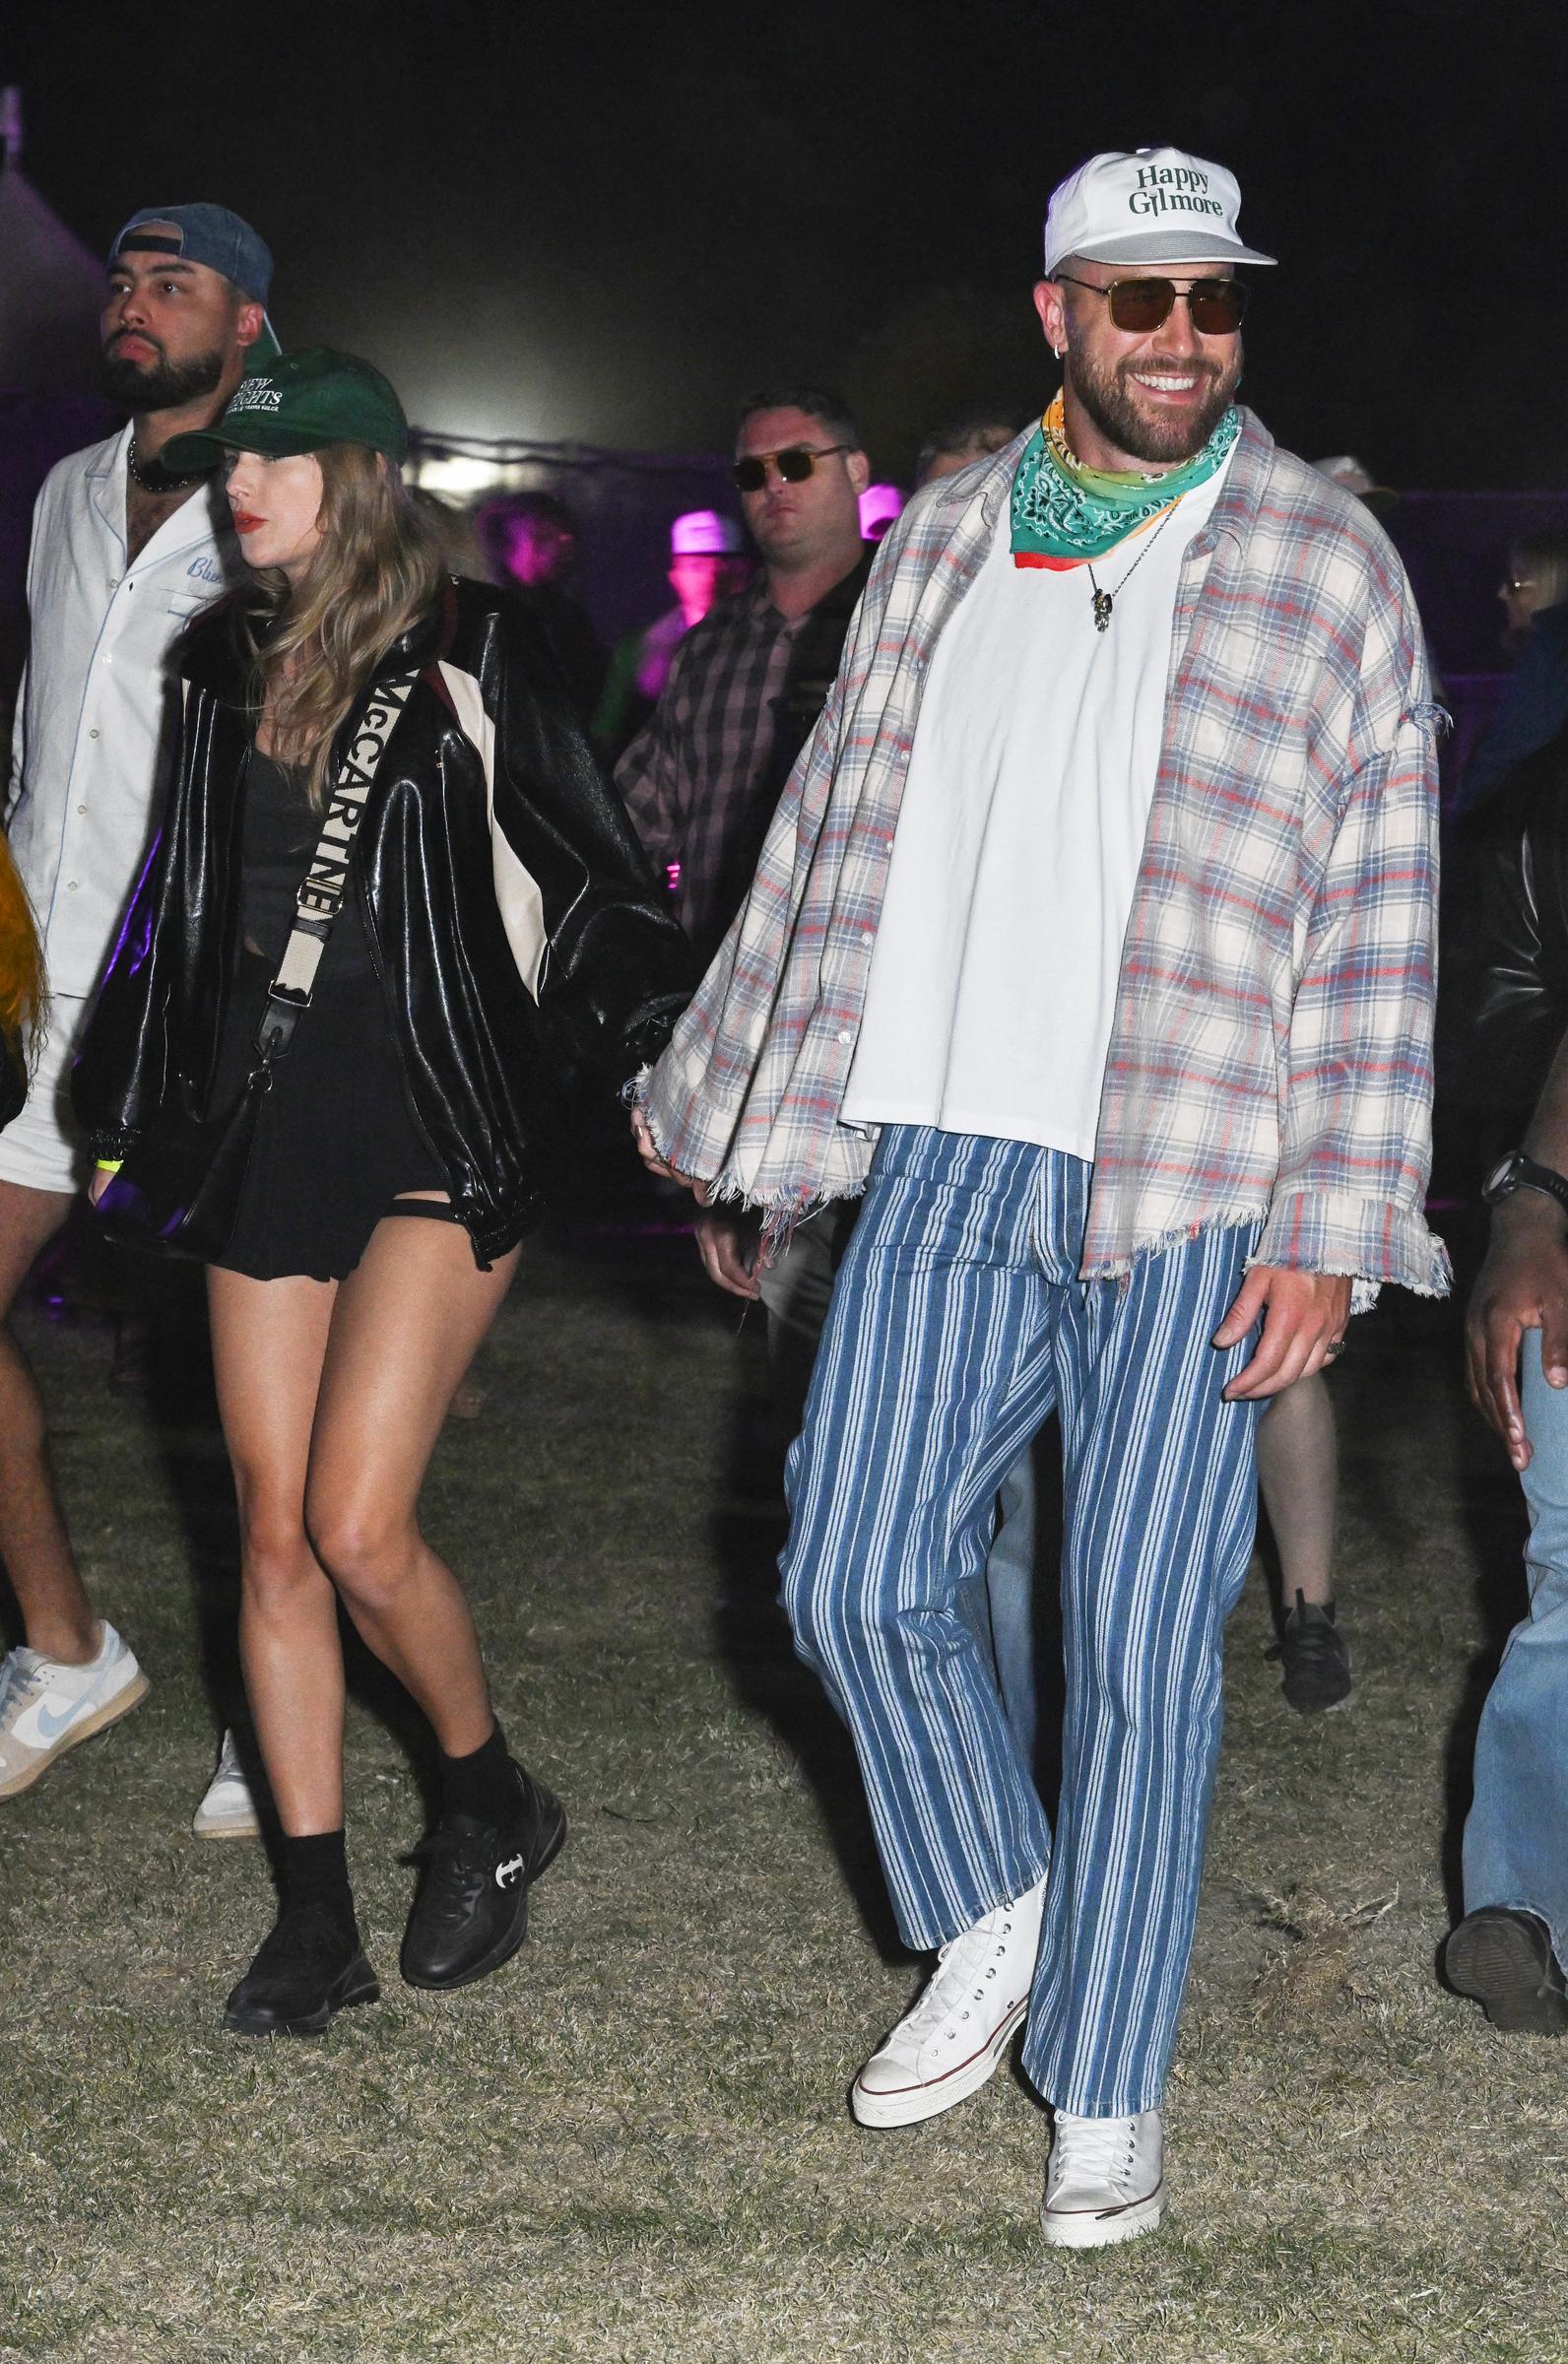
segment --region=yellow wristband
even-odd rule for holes
[[[122,1159],[98,1159],[95,1166],[98,1171],[112,1175],[120,1170]]]

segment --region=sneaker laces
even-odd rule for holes
[[[20,1645],[0,1660],[0,1726],[19,1716],[26,1706],[45,1685],[48,1663],[38,1653]]]
[[[287,1908],[264,1938],[252,1962],[248,1976],[269,1975],[297,1967],[313,1969],[342,1951],[345,1932],[337,1918],[311,1903]]]
[[[1057,2113],[1052,2163],[1056,2180],[1074,2179],[1126,2194],[1129,2189],[1137,2148],[1137,2122],[1134,2117],[1084,2118]]]
[[[219,1756],[213,1779],[214,1784],[229,1781],[244,1782],[245,1776],[240,1760],[235,1737],[231,1729],[225,1729]]]
[[[456,1926],[466,1924],[480,1895],[485,1891],[491,1877],[495,1839],[490,1825],[468,1828],[441,1823],[412,1854],[425,1865],[425,1880],[418,1899],[420,1917]]]
[[[1282,1637],[1268,1649],[1266,1659],[1274,1661],[1288,1659],[1298,1666],[1339,1667],[1344,1655],[1344,1645],[1339,1633],[1332,1607],[1306,1603],[1303,1592],[1297,1588],[1295,1607],[1288,1612]]]
[[[933,2033],[958,2009],[961,1986],[968,1984],[967,2003],[948,2035],[951,2041],[970,2014],[968,2005],[984,2003],[1006,1955],[1013,1925],[1014,1904],[1011,1902],[989,1913],[981,1922],[938,1949],[938,1966],[919,2000],[902,2024],[900,2036],[919,2042]]]

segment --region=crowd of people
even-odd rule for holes
[[[274,1833],[277,1915],[225,2007],[236,2034],[303,2036],[377,1996],[346,1871],[340,1608],[426,1717],[440,1787],[399,1965],[414,1986],[452,1990],[498,1971],[524,1939],[531,1887],[563,1846],[566,1811],[498,1726],[463,1587],[420,1530],[419,1495],[441,1426],[546,1201],[558,1127],[620,1095],[646,1169],[692,1192],[697,1250],[719,1287],[761,1304],[788,1459],[783,1596],[798,1647],[852,1735],[899,1933],[932,1976],[853,2080],[851,2111],[869,2129],[934,2120],[986,2082],[1013,2041],[1053,2122],[1041,2224],[1052,2245],[1091,2248],[1154,2230],[1166,2207],[1161,2103],[1188,1968],[1219,1731],[1223,1628],[1252,1557],[1260,1481],[1282,1566],[1282,1691],[1301,1713],[1341,1706],[1354,1678],[1334,1597],[1335,1429],[1324,1374],[1382,1286],[1442,1294],[1448,1256],[1429,1226],[1441,712],[1410,589],[1354,463],[1304,464],[1236,402],[1249,282],[1234,177],[1207,160],[1160,148],[1093,157],[1051,196],[1035,306],[1061,384],[1038,421],[971,414],[932,429],[909,502],[882,493],[844,402],[810,380],[761,385],[741,404],[732,467],[740,516],[691,510],[671,524],[669,611],[608,653],[572,589],[573,515],[539,491],[488,503],[470,539],[403,483],[410,431],[395,390],[367,361],[327,347],[281,352],[268,319],[272,256],[251,226],[213,203],[133,212],[108,253],[103,364],[128,426],[54,469],[37,501],[0,907],[0,1305],[6,1308],[85,1189],[111,1239],[205,1267],[214,1372],[239,1510],[246,1746],[226,1730],[199,1835]],[[1532,1516],[1531,1602],[1485,1708],[1448,1979],[1505,2029],[1568,2027],[1568,1784],[1555,1735],[1568,1623],[1568,848],[1558,816],[1568,701],[1564,552],[1544,541],[1512,552],[1505,595],[1527,652],[1466,786],[1496,850],[1476,1036],[1535,1114],[1485,1181],[1494,1233],[1469,1317],[1471,1389],[1521,1474]],[[23,1631],[0,1671],[0,1801],[14,1801],[146,1695],[147,1674],[88,1594],[47,1468],[43,1404],[14,1339],[0,1331],[0,1555]],[[1048,1821],[1037,1769],[1038,1456],[1052,1416],[1062,1495],[1060,1806]]]

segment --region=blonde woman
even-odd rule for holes
[[[450,1397],[507,1291],[523,1234],[541,1208],[547,1149],[563,1094],[586,1077],[619,1084],[661,1040],[684,997],[685,949],[573,722],[554,664],[506,593],[444,574],[432,529],[400,483],[408,429],[392,387],[362,361],[313,348],[247,379],[215,428],[164,453],[176,469],[229,453],[228,494],[252,585],[207,613],[181,646],[185,737],[161,846],[138,894],[77,1074],[77,1103],[102,1166],[94,1194],[166,1132],[234,1103],[257,1060],[257,1027],[293,926],[295,897],[349,755],[364,769],[371,685],[418,676],[376,764],[313,991],[265,1093],[232,1225],[208,1274],[215,1369],[242,1522],[241,1649],[251,1709],[283,1834],[279,1920],[228,2002],[227,2026],[244,2034],[319,2032],[336,2010],[378,1994],[358,1934],[345,1858],[338,1603],[426,1714],[440,1752],[442,1805],[402,1948],[402,1976],[420,1988],[454,1989],[496,1969],[523,1940],[528,1887],[557,1852],[566,1827],[558,1802],[508,1756],[464,1593],[418,1527],[420,1486]]]

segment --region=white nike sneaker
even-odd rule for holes
[[[248,1839],[260,1836],[260,1822],[231,1730],[225,1729],[216,1770],[190,1825],[195,1836],[208,1839]]]
[[[1125,2242],[1156,2229],[1165,2209],[1161,2117],[1157,2109],[1123,2117],[1085,2118],[1058,2110],[1054,2113],[1054,2133],[1041,2214],[1042,2228],[1047,2245],[1085,2249]]]
[[[939,1950],[937,1969],[916,2003],[858,2073],[850,2095],[853,2116],[865,2127],[883,2128],[913,2124],[944,2113],[979,2088],[995,2071],[1025,2013],[1036,1962],[1045,1881],[999,1908]]]
[[[84,1666],[50,1660],[24,1646],[11,1651],[0,1664],[0,1800],[29,1790],[60,1755],[126,1715],[145,1697],[151,1686],[132,1652],[106,1620],[101,1623],[101,1642],[97,1656]]]

